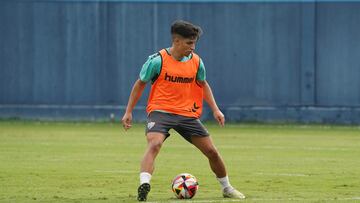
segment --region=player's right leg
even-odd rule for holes
[[[165,139],[165,135],[161,134],[163,133],[153,132],[148,132],[146,138],[147,136],[147,148],[144,154],[143,158],[141,162],[141,166],[140,170],[143,172],[147,172],[151,174],[153,173],[154,167],[154,163],[155,159],[158,154]]]
[[[150,182],[152,174],[154,170],[154,165],[155,159],[159,152],[161,148],[162,144],[169,135],[169,130],[174,127],[177,123],[173,121],[173,115],[162,112],[154,111],[149,113],[147,121],[146,131],[147,143],[147,148],[145,151],[143,158],[141,162],[140,173],[140,185],[138,189],[138,201],[147,201],[147,196],[150,190]]]
[[[141,170],[140,177],[140,185],[138,189],[138,201],[145,201],[147,200],[147,196],[150,191],[150,184],[151,176],[154,170],[154,164],[156,156],[157,156],[166,137],[164,134],[156,132],[148,132],[146,138],[147,136],[147,148],[145,152],[142,160],[141,163],[140,172]]]

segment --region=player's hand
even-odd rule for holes
[[[217,121],[222,128],[225,124],[225,119],[224,114],[219,110],[217,110],[213,112],[213,115],[214,117]]]
[[[125,113],[121,121],[122,121],[123,127],[126,131],[127,130],[130,129],[132,125],[131,126],[132,120],[132,114],[130,113]]]

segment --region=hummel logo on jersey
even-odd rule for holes
[[[156,122],[149,122],[147,125],[147,126],[149,130],[154,127],[155,123]]]
[[[165,80],[170,81],[168,82],[184,83],[190,83],[194,81],[194,77],[189,78],[187,77],[174,76],[168,75],[166,72],[165,75]]]

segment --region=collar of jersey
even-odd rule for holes
[[[181,62],[185,62],[191,59],[192,58],[192,54],[188,55],[190,56],[185,56],[179,61]],[[167,53],[170,55],[171,55],[170,52],[170,47],[169,47],[167,48],[166,49]]]

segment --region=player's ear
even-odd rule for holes
[[[181,41],[182,37],[181,36],[177,34],[173,34],[172,37],[173,44],[174,43],[179,43]]]

